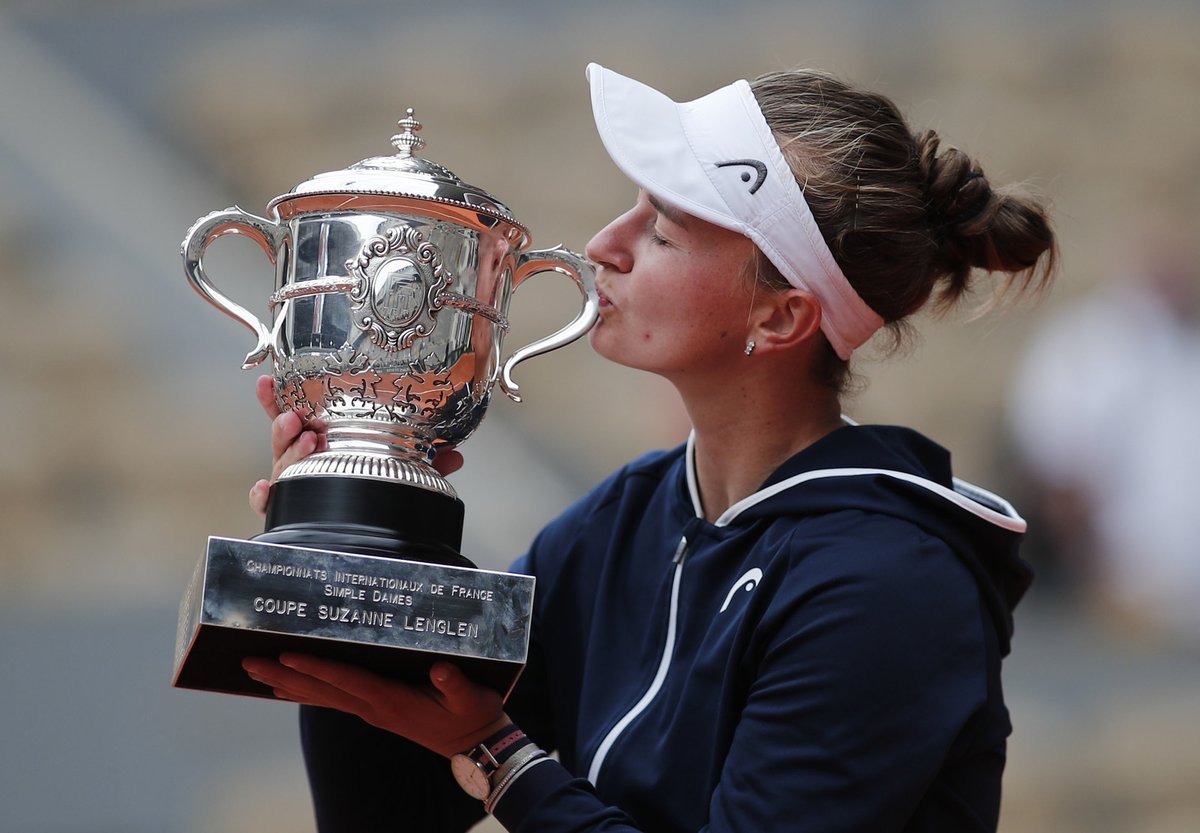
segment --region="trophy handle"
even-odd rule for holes
[[[233,206],[201,217],[189,230],[181,246],[184,268],[189,284],[203,297],[218,309],[241,323],[256,334],[257,345],[245,358],[243,369],[252,368],[262,363],[272,352],[272,333],[254,314],[230,299],[213,284],[203,269],[202,256],[207,247],[219,237],[229,234],[239,234],[247,236],[263,249],[272,264],[276,262],[276,254],[284,229],[277,224]]]
[[[595,283],[595,268],[587,259],[560,246],[549,249],[531,251],[520,255],[513,280],[514,290],[534,274],[551,271],[565,275],[575,283],[583,297],[583,306],[579,314],[571,323],[554,333],[517,350],[503,363],[500,384],[503,391],[515,402],[520,402],[519,387],[511,378],[512,369],[522,361],[549,352],[572,342],[587,332],[598,319],[599,304]]]

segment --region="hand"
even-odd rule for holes
[[[489,688],[475,684],[450,662],[438,661],[430,669],[431,686],[415,686],[390,680],[354,666],[295,653],[283,653],[277,662],[262,658],[246,658],[242,666],[252,678],[271,687],[278,698],[304,704],[337,709],[357,716],[374,726],[407,738],[446,757],[471,748],[508,724],[500,694]]]
[[[326,425],[318,419],[311,419],[306,423],[293,411],[280,412],[275,398],[274,379],[270,376],[260,376],[256,384],[256,395],[263,410],[272,421],[271,438],[273,460],[271,478],[257,481],[250,490],[249,501],[255,512],[265,518],[270,486],[287,467],[316,452],[327,448]]]
[[[326,424],[318,419],[310,419],[306,424],[295,411],[280,412],[276,401],[273,376],[260,376],[256,384],[256,395],[263,410],[272,421],[271,438],[273,459],[271,478],[258,480],[250,489],[249,500],[252,510],[265,518],[271,485],[287,467],[314,453],[327,449]],[[458,470],[463,464],[462,455],[449,445],[440,448],[432,464],[435,469],[444,476]]]

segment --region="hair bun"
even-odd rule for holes
[[[930,225],[951,235],[981,217],[994,196],[988,180],[980,168],[967,154],[951,146],[939,155],[940,139],[934,130],[926,130],[915,136],[919,159],[919,167],[926,184]]]
[[[976,162],[962,150],[943,146],[935,130],[915,132],[891,99],[813,70],[796,70],[764,74],[750,83],[757,102],[803,192],[816,224],[846,278],[857,294],[899,334],[906,319],[933,299],[943,312],[965,296],[978,271],[1008,273],[986,279],[997,290],[993,297],[1034,294],[1050,281],[1056,260],[1054,236],[1041,202],[1009,188],[994,188]],[[788,286],[781,276],[775,286]]]
[[[919,169],[925,180],[929,229],[939,248],[938,263],[944,280],[939,298],[944,303],[951,303],[966,292],[972,267],[992,272],[1026,273],[1036,265],[1041,255],[1054,246],[1054,238],[1045,212],[1040,204],[1023,195],[993,189],[984,173],[972,158],[957,148],[949,147],[939,153],[940,139],[934,130],[924,130],[915,137]]]

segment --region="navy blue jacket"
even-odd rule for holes
[[[1000,499],[952,479],[948,452],[910,430],[876,426],[845,426],[791,458],[756,492],[712,524],[701,518],[688,447],[649,455],[618,471],[544,530],[515,568],[538,577],[530,661],[507,707],[515,721],[562,762],[537,765],[516,781],[495,813],[510,831],[740,831],[992,831],[996,826],[1009,721],[1000,686],[1000,659],[1009,649],[1011,610],[1028,585],[1029,572],[1015,553],[1025,523]],[[305,718],[305,742],[321,830],[461,830],[478,816],[479,805],[456,791],[443,761],[395,740],[351,739],[343,718]],[[369,760],[383,760],[394,776],[377,784],[359,777]]]

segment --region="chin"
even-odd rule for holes
[[[604,344],[593,341],[591,346],[596,355],[614,364],[634,370],[660,375],[664,375],[660,362],[654,362],[655,356],[648,356],[645,351],[636,352],[625,349],[621,349],[621,345]]]
[[[613,338],[616,334],[606,329],[602,319],[592,329],[589,333],[589,343],[593,351],[602,358],[617,364],[632,367],[638,366],[630,360],[629,351],[622,349],[624,346],[619,338]]]
[[[656,340],[632,339],[619,328],[601,318],[590,331],[588,337],[591,348],[599,356],[611,362],[632,369],[661,374],[663,371],[661,349]]]
[[[602,356],[608,358],[607,351],[609,334],[605,325],[603,318],[600,318],[588,332],[588,341],[593,351]]]

